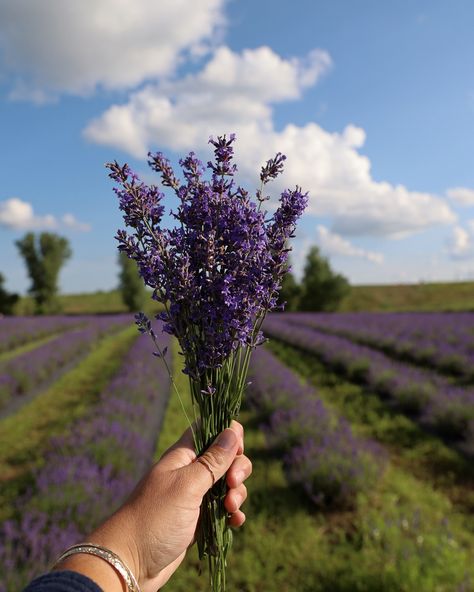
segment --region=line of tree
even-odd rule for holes
[[[146,292],[143,280],[139,275],[136,262],[128,257],[125,253],[119,252],[118,260],[119,266],[119,289],[123,301],[130,312],[137,312],[141,310],[145,301],[146,296]]]
[[[9,315],[13,314],[15,306],[19,298],[18,294],[13,293],[9,293],[4,287],[5,281],[4,275],[0,273],[0,315]]]
[[[68,240],[54,233],[44,232],[37,235],[29,231],[22,239],[16,240],[15,244],[24,261],[30,280],[29,294],[33,297],[36,314],[52,314],[60,312],[61,306],[59,295],[59,274],[64,265],[72,257],[72,251]],[[129,311],[136,312],[142,308],[146,297],[146,291],[142,280],[139,276],[136,263],[120,252],[119,257],[119,289],[124,303]],[[4,288],[5,278],[0,272],[0,314],[10,315],[15,313],[15,306],[20,298],[17,294],[10,293]]]
[[[29,293],[33,296],[36,314],[50,314],[58,312],[61,308],[58,296],[58,282],[60,270],[72,255],[68,240],[53,233],[44,232],[36,236],[31,231],[15,243],[24,260],[31,282]],[[333,271],[327,258],[322,256],[318,247],[314,246],[309,251],[306,260],[302,280],[298,283],[290,271],[285,275],[279,298],[279,304],[285,303],[285,311],[335,311],[351,289],[349,283],[344,276]],[[142,308],[146,298],[146,291],[135,261],[120,252],[119,257],[119,289],[124,303],[129,311],[136,312]],[[17,294],[10,293],[4,288],[5,277],[0,272],[0,314],[12,314],[19,298]]]
[[[36,314],[51,314],[59,312],[61,308],[58,296],[59,288],[58,283],[59,273],[64,264],[73,254],[67,239],[56,234],[45,232],[36,237],[34,233],[30,232],[15,243],[25,263],[31,282],[29,293],[33,296]]]
[[[279,304],[285,303],[284,311],[333,311],[337,310],[341,302],[348,294],[350,290],[350,284],[344,276],[333,271],[327,258],[322,256],[318,247],[314,246],[309,250],[306,260],[302,279],[299,284],[290,270],[283,279],[282,287],[279,298]]]

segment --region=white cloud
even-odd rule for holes
[[[329,133],[314,122],[301,126],[289,124],[280,130],[276,129],[272,109],[274,103],[298,99],[307,87],[314,84],[331,66],[331,57],[323,50],[315,50],[302,59],[283,59],[267,47],[236,53],[225,47],[220,47],[201,71],[178,80],[147,86],[131,94],[127,103],[112,106],[86,127],[84,134],[90,141],[119,148],[136,157],[143,158],[152,146],[181,152],[192,150],[208,152],[207,140],[210,135],[237,132],[236,160],[246,181],[257,182],[259,166],[279,150],[287,155],[286,174],[273,185],[275,191],[298,184],[311,193],[307,213],[334,217],[333,231],[346,235],[373,235],[399,237],[440,224],[453,224],[457,218],[446,201],[430,193],[409,190],[406,186],[377,181],[372,178],[370,159],[359,152],[365,141],[365,130],[350,123],[341,133]]]
[[[138,157],[144,157],[151,145],[158,143],[176,150],[207,147],[208,136],[237,130],[240,137],[240,143],[262,137],[266,133],[271,133],[273,128],[271,104],[299,98],[304,88],[314,83],[332,64],[328,54],[321,50],[314,50],[301,60],[296,58],[284,60],[267,47],[235,53],[226,47],[220,47],[199,74],[189,75],[178,81],[150,85],[131,95],[129,102],[122,105],[115,105],[89,124],[84,133],[89,140],[106,145],[116,146]]]
[[[365,250],[354,245],[350,242],[322,225],[318,225],[317,230],[318,242],[323,252],[328,255],[338,255],[348,257],[362,258],[376,264],[381,264],[383,261],[383,254]]]
[[[14,197],[0,203],[0,225],[9,228],[17,230],[29,230],[42,228],[45,229],[53,229],[57,227],[57,222],[54,216],[50,215],[39,216],[34,213],[32,205],[18,198]]]
[[[457,203],[462,206],[470,206],[474,205],[474,189],[467,188],[461,187],[454,188],[448,189],[446,193],[449,198]]]
[[[91,225],[87,223],[79,222],[71,213],[67,213],[62,216],[62,222],[67,228],[81,232],[89,232],[91,229]]]
[[[201,55],[209,50],[208,46],[221,37],[220,32],[224,24],[223,12],[224,0],[159,0],[83,0],[79,2],[60,0],[43,0],[39,2],[24,0],[3,0],[0,4],[0,65],[0,73],[13,73],[16,82],[11,97],[42,102],[61,92],[83,95],[90,93],[99,85],[108,89],[132,88],[146,80],[172,73],[186,50],[193,55]]]
[[[37,215],[34,211],[32,204],[16,197],[12,197],[4,201],[0,202],[0,226],[15,230],[56,230],[62,226],[74,230],[84,232],[90,230],[90,225],[80,222],[71,214],[65,214],[61,220],[62,224],[59,224],[55,216],[50,214],[44,215]]]
[[[460,226],[455,226],[453,229],[452,234],[448,242],[448,254],[454,259],[466,259],[474,257],[474,245],[473,241],[474,237],[474,220],[467,221],[467,229]]]

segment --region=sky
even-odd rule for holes
[[[210,157],[209,137],[235,132],[238,181],[251,191],[257,187],[260,166],[277,152],[286,153],[285,174],[271,185],[272,205],[286,187],[302,186],[310,200],[293,242],[292,265],[300,277],[308,249],[315,244],[353,284],[409,283],[474,279],[474,3],[469,0],[400,0],[396,2],[336,0],[159,0],[0,0],[0,269],[10,290],[25,293],[29,286],[27,274],[14,242],[28,232],[52,231],[68,238],[74,254],[60,275],[61,290],[66,293],[106,290],[117,285],[116,232],[123,224],[104,164],[114,159],[130,165],[147,182],[159,182],[147,165],[148,150],[165,152],[179,171],[178,160],[192,150],[206,162]],[[169,207],[176,205],[169,195]]]

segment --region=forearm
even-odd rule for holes
[[[77,572],[89,578],[97,584],[100,588],[106,592],[127,592],[127,587],[123,579],[113,567],[101,558],[95,556],[84,554],[77,554],[67,558],[56,565],[53,571],[61,571],[68,570]]]
[[[84,546],[90,545],[99,547],[99,554],[102,548],[116,555],[125,568],[131,573],[133,579],[139,580],[139,569],[137,557],[133,552],[132,542],[133,536],[127,522],[126,512],[123,507],[119,511],[109,518],[83,541]],[[79,552],[69,556],[58,562],[54,567],[54,571],[63,570],[74,571],[86,576],[92,580],[106,592],[128,592],[126,579],[127,574],[120,573],[121,567],[116,568],[112,563],[116,558],[111,557],[105,558],[85,552]]]

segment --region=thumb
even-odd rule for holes
[[[221,433],[207,450],[190,465],[188,465],[189,477],[195,485],[198,492],[202,496],[209,490],[212,485],[225,475],[234,460],[239,448],[239,439],[235,431],[231,428],[227,428]]]

